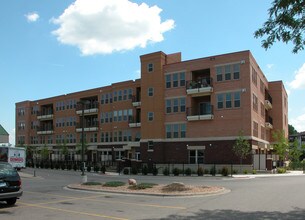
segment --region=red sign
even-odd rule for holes
[[[24,159],[20,157],[20,158],[11,157],[10,160],[10,162],[17,163],[21,163],[25,160]]]

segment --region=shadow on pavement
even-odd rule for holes
[[[199,212],[195,213],[192,215],[185,216],[179,215],[171,215],[165,218],[160,218],[163,220],[198,220],[206,219],[221,220],[244,219],[248,220],[255,219],[263,220],[271,219],[300,220],[304,220],[305,218],[305,210],[303,209],[295,209],[295,210],[288,212],[284,213],[276,211],[272,212],[264,211],[248,212],[244,212],[236,210],[200,210]],[[158,220],[160,220],[159,217]],[[154,219],[149,219],[152,220]]]

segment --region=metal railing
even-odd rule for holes
[[[187,81],[186,86],[187,89],[197,89],[201,88],[212,87],[212,78],[210,77],[204,77],[206,78],[202,78],[192,81]]]

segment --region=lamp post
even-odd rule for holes
[[[83,183],[87,182],[87,176],[85,174],[84,170],[85,170],[84,153],[84,111],[85,105],[86,103],[87,105],[88,101],[87,102],[83,100],[79,101],[79,103],[81,105],[82,111],[82,120],[81,118],[82,129],[81,138],[82,136],[81,149],[81,158],[82,164],[81,162],[82,166],[81,171],[82,181]]]

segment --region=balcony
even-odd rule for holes
[[[84,125],[84,131],[86,132],[97,131],[99,130],[99,126],[97,121],[91,121],[89,122],[85,122]],[[82,125],[81,123],[77,123],[76,128],[76,132],[82,132]]]
[[[265,96],[265,109],[268,110],[272,109],[272,98],[269,93],[266,93]]]
[[[141,127],[141,123],[140,119],[137,119],[133,117],[130,117],[129,120],[129,127],[132,128]]]
[[[188,81],[186,86],[187,92],[187,94],[193,96],[191,97],[205,96],[210,95],[213,91],[212,82],[212,78],[208,77],[204,78],[202,78],[198,80],[194,81]]]
[[[214,118],[213,111],[213,106],[209,103],[201,103],[198,107],[192,108],[187,108],[187,120],[190,121],[208,120],[212,120]]]
[[[98,114],[99,109],[99,105],[98,102],[89,102],[91,103],[86,103],[83,105],[84,109],[84,115],[93,115]],[[81,115],[82,115],[82,105],[78,105],[76,109],[76,114]]]
[[[132,98],[132,103],[133,107],[140,107],[141,106],[141,102],[140,97],[134,96]]]
[[[44,135],[53,134],[54,132],[53,125],[45,125],[47,126],[42,126],[37,128],[37,134],[40,135]]]
[[[38,112],[37,117],[38,120],[43,121],[49,120],[53,120],[53,109],[48,109],[50,110],[45,110]]]
[[[268,117],[268,118],[265,123],[266,130],[267,129],[273,129],[273,121],[272,117]]]

